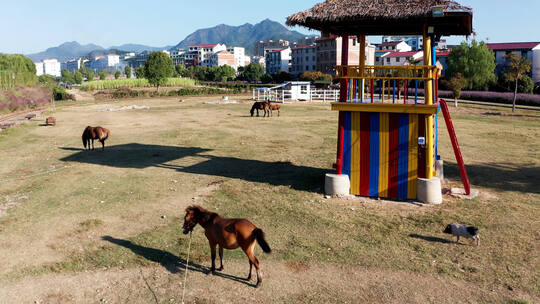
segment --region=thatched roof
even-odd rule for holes
[[[377,35],[386,34],[391,35],[422,34],[424,24],[435,26],[436,33],[442,35],[469,35],[472,31],[472,9],[450,0],[328,0],[316,5],[311,9],[294,14],[287,18],[287,25],[291,26],[298,25],[335,34],[354,34]],[[444,12],[444,16],[434,17],[432,11],[434,7],[439,7]]]

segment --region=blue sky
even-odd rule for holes
[[[175,45],[196,29],[211,27],[222,23],[230,25],[240,25],[247,22],[256,23],[267,18],[283,23],[288,15],[311,7],[322,0],[282,0],[262,1],[258,0],[198,1],[174,0],[133,0],[129,1],[113,0],[76,1],[58,0],[2,0],[0,7],[3,12],[0,21],[0,52],[13,53],[35,53],[68,41],[77,41],[83,44],[93,43],[106,47],[128,43],[136,43],[155,46]],[[474,27],[478,35],[478,39],[484,40],[489,38],[489,42],[540,41],[540,19],[537,14],[540,10],[540,0],[460,0],[462,4],[473,7],[474,11]],[[449,38],[449,43],[459,43],[464,37]],[[295,30],[308,33],[305,29],[296,27]]]

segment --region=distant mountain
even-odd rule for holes
[[[238,26],[231,26],[223,24],[210,28],[198,30],[187,36],[184,40],[177,44],[174,48],[187,48],[189,45],[207,43],[223,43],[229,46],[237,46],[244,47],[247,54],[252,54],[254,49],[254,45],[257,41],[270,39],[275,40],[282,39],[294,42],[307,36],[309,36],[298,32],[289,30],[283,25],[277,22],[267,19],[254,25],[248,23]]]
[[[151,51],[156,51],[170,49],[172,46],[156,47],[148,46],[137,44],[126,44],[119,46],[114,46],[108,49],[106,49],[101,46],[93,44],[82,45],[75,41],[64,43],[57,47],[48,48],[47,50],[39,53],[25,55],[35,62],[45,59],[56,59],[61,62],[82,57],[91,58],[97,56],[102,56],[108,54],[118,54],[120,55],[129,52],[139,53],[146,50]]]
[[[60,46],[49,48],[45,51],[38,53],[25,55],[36,62],[45,59],[50,59],[54,58],[62,62],[72,59],[83,57],[89,58],[94,56],[98,56],[115,53],[120,54],[128,52],[156,51],[177,48],[186,48],[190,45],[205,43],[224,43],[228,46],[238,46],[246,48],[246,54],[252,54],[255,42],[262,40],[274,40],[283,39],[291,42],[295,42],[307,36],[298,32],[289,30],[283,25],[277,22],[267,19],[254,25],[248,23],[238,26],[231,26],[223,24],[210,28],[198,30],[189,35],[182,41],[175,46],[155,47],[137,44],[124,44],[106,49],[98,45],[92,44],[82,45],[75,41],[63,43]]]
[[[109,48],[123,51],[127,52],[131,52],[140,53],[144,51],[156,51],[167,50],[173,47],[172,46],[156,47],[155,47],[137,44],[124,44],[120,46],[113,46]]]
[[[57,47],[48,48],[47,50],[39,53],[32,54],[26,55],[31,59],[36,62],[45,59],[50,59],[54,58],[62,62],[72,59],[81,57],[86,55],[90,52],[96,50],[104,50],[104,48],[100,46],[94,44],[90,44],[82,45],[75,41],[64,43]]]

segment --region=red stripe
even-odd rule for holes
[[[419,144],[418,149],[418,177],[421,178],[426,178],[426,150],[425,146],[423,149]],[[425,115],[420,115],[419,113],[418,118],[418,137],[426,137],[425,133],[425,129],[426,121]]]
[[[398,114],[392,113],[389,116],[389,155],[388,160],[389,160],[388,183],[388,196],[392,198],[397,198],[398,190],[398,179],[399,149],[398,151],[399,143],[399,118]]]
[[[369,196],[369,186],[370,164],[370,128],[370,114],[365,112],[364,111],[361,115],[360,126],[360,195]]]
[[[336,173],[338,174],[342,174],[343,160],[343,145],[344,131],[344,127],[345,113],[341,111],[339,112],[338,127],[338,133],[337,150],[336,169]]]

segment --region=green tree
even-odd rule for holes
[[[187,69],[182,65],[180,64],[175,67],[176,73],[179,77],[191,77],[190,73],[189,73],[188,69]]]
[[[120,78],[122,74],[121,71],[117,70],[114,75],[115,79],[119,79]]]
[[[265,71],[263,67],[259,64],[255,63],[251,63],[243,69],[240,74],[240,79],[243,80],[253,83],[260,81],[263,76],[264,74],[265,76]]]
[[[81,72],[77,70],[73,74],[74,83],[78,84],[82,84],[83,78],[83,76]]]
[[[505,57],[509,62],[506,73],[506,77],[511,81],[515,81],[514,88],[514,94],[512,112],[515,112],[515,108],[518,89],[518,83],[521,78],[527,73],[531,70],[531,61],[524,57],[511,53]]]
[[[144,66],[139,67],[135,68],[135,74],[137,78],[145,78],[145,70]]]
[[[281,70],[279,70],[277,74],[274,78],[276,82],[281,83],[288,81],[289,81],[292,79],[292,75],[289,73],[285,71]]]
[[[103,70],[98,73],[100,80],[105,80],[107,76],[107,74],[105,70]]]
[[[23,55],[8,55],[0,53],[0,88],[11,88],[19,85],[36,84],[38,83],[38,78],[36,74],[36,67],[34,63],[28,58]]]
[[[66,83],[71,84],[75,83],[74,76],[73,74],[66,69],[62,69],[61,72],[61,77],[62,81]]]
[[[452,91],[454,98],[454,104],[456,108],[458,105],[457,99],[460,98],[461,92],[462,89],[467,86],[468,82],[466,78],[463,77],[461,73],[457,73],[456,75],[448,80],[441,80],[441,83],[445,86]]]
[[[158,51],[156,52],[151,52],[145,64],[144,74],[146,78],[150,84],[156,86],[156,90],[158,91],[160,85],[166,84],[168,78],[173,76],[174,72],[174,65],[172,60],[167,54],[163,52]]]
[[[86,74],[87,81],[93,81],[95,75],[93,71],[94,70],[88,69],[87,70],[87,76]]]
[[[451,78],[455,76],[459,73],[468,80],[468,89],[487,90],[490,84],[495,82],[496,78],[494,74],[495,68],[496,66],[494,53],[490,50],[489,50],[484,42],[479,43],[475,40],[473,40],[470,45],[464,42],[459,46],[453,49],[448,58],[448,67],[446,75],[447,77]]]
[[[263,74],[260,80],[261,80],[261,82],[266,84],[268,83],[272,83],[273,81],[273,77],[270,75],[266,73],[264,74]]]
[[[216,76],[216,80],[224,82],[234,79],[236,73],[235,69],[230,66],[226,65],[225,65],[218,67],[216,70],[217,75]]]
[[[126,74],[126,78],[130,79],[132,74],[132,71],[130,66],[125,66],[124,71],[125,76]]]
[[[38,78],[40,85],[50,90],[50,91],[54,90],[52,89],[57,86],[57,82],[55,78],[55,77],[52,76],[47,74],[42,74],[44,75],[40,75]]]

